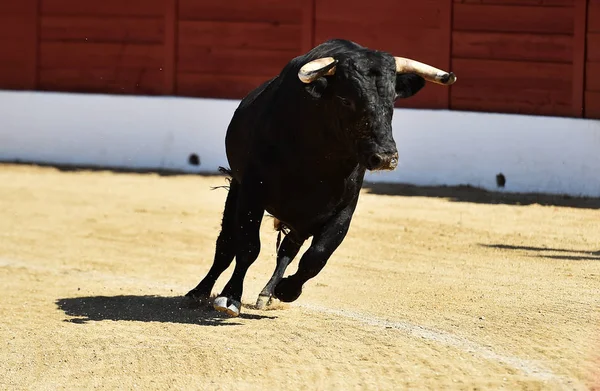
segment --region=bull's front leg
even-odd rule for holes
[[[296,237],[292,231],[284,238],[277,255],[277,266],[271,278],[261,292],[256,303],[257,308],[262,309],[266,307],[271,301],[274,289],[278,282],[281,281],[286,270],[289,265],[298,252],[305,240]]]
[[[303,285],[310,279],[315,277],[323,268],[331,256],[343,241],[348,231],[352,217],[358,201],[358,193],[354,200],[346,207],[325,224],[321,231],[314,235],[311,245],[301,258],[299,264],[298,269],[296,273],[281,280],[276,286],[274,292],[274,297],[284,302],[293,302],[301,295]]]

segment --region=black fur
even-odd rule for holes
[[[235,271],[220,295],[234,301],[241,301],[244,275],[260,252],[259,226],[266,211],[280,220],[288,232],[278,249],[277,268],[261,295],[274,296],[284,301],[293,301],[301,294],[303,284],[317,275],[343,240],[348,230],[358,199],[366,169],[372,169],[375,155],[390,156],[397,152],[391,126],[394,103],[397,98],[407,98],[417,93],[425,84],[420,76],[410,74],[396,75],[394,59],[391,54],[366,48],[347,40],[331,40],[292,60],[284,67],[280,74],[249,93],[236,110],[228,128],[225,141],[230,170],[220,170],[232,177],[223,217],[222,229],[217,241],[214,263],[207,275],[187,296],[199,300],[208,299],[217,277],[236,259]],[[297,75],[301,66],[312,60],[330,56],[338,61],[334,75],[323,77],[308,85],[301,82]],[[300,260],[297,273],[283,279],[284,272],[303,244],[311,236],[313,241]]]

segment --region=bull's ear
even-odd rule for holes
[[[411,73],[402,74],[401,72],[396,75],[396,83],[395,87],[396,93],[398,98],[408,98],[414,95],[418,92],[424,87],[425,83],[425,79],[418,75]]]

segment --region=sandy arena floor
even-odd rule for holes
[[[197,284],[211,264],[226,190],[210,188],[226,184],[224,177],[172,176],[83,171],[69,172],[33,166],[0,165],[0,340],[0,389],[232,389],[278,390],[421,389],[600,389],[600,201],[561,200],[516,199],[466,190],[422,189],[378,185],[364,190],[348,237],[319,276],[307,284],[300,300],[262,312],[250,308],[275,267],[275,237],[269,217],[263,221],[261,255],[246,277],[243,316],[229,320],[212,311],[178,309],[179,297]],[[225,284],[232,267],[218,280],[218,290]],[[287,274],[297,269],[294,261]]]

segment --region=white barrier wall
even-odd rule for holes
[[[239,101],[224,100],[68,94],[0,91],[0,160],[122,168],[179,170],[189,172],[214,173],[220,165],[227,166],[224,148],[224,136],[229,121]],[[497,191],[496,175],[502,173],[507,180],[503,192],[536,192],[573,195],[600,196],[600,121],[562,118],[429,110],[395,109],[393,128],[400,155],[400,165],[394,172],[368,173],[367,181],[398,182],[420,185],[469,185]],[[200,166],[190,165],[187,158],[194,153],[200,157]]]

